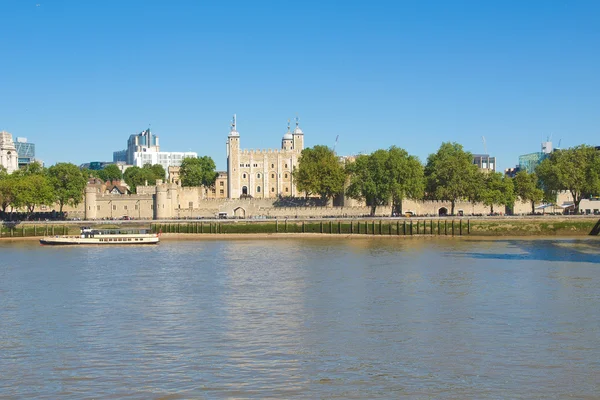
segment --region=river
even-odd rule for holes
[[[163,241],[160,245],[148,247],[43,247],[31,241],[15,242],[0,241],[0,399],[38,398],[43,399],[198,399],[229,398],[376,399],[499,399],[600,398],[600,241],[593,239],[541,239],[477,240],[458,238],[324,238],[249,240]]]

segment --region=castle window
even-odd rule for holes
[[[271,178],[274,179],[275,178],[275,174],[271,174]]]
[[[216,189],[212,189],[212,193],[215,194],[216,193]]]
[[[115,206],[117,205],[113,205],[113,210],[116,210],[117,207]]]
[[[138,205],[135,205],[135,210],[138,210]]]
[[[220,189],[220,194],[223,195],[224,194],[224,190],[222,189]]]
[[[100,211],[100,207],[98,204],[97,209],[99,211]]]
[[[275,192],[275,188],[273,186],[271,189],[271,192]]]
[[[257,175],[258,180],[259,179],[261,178],[261,174],[259,172]]]
[[[284,178],[288,178],[288,174],[286,172],[284,175]]]
[[[284,167],[287,168],[288,168],[288,164],[286,163]]]
[[[224,186],[224,182],[222,181],[220,181],[220,186],[223,187]]]
[[[124,210],[127,210],[127,205],[124,205]]]
[[[189,208],[193,208],[193,202],[189,202]]]
[[[276,166],[273,164],[271,164],[271,168],[274,168]]]
[[[250,167],[250,164],[246,164],[246,167]]]
[[[285,188],[285,192],[288,192],[289,191],[287,187]]]
[[[245,173],[243,175],[243,179],[247,179],[245,178],[247,177]]]
[[[253,163],[253,167],[258,167],[258,164],[255,163],[254,165]]]
[[[244,167],[244,164],[242,163],[241,162],[240,167]]]
[[[257,186],[257,191],[256,189],[257,193],[260,193],[261,189],[261,187],[259,186]]]

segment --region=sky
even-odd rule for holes
[[[124,149],[128,137],[149,127],[159,137],[162,151],[192,151],[213,157],[219,170],[226,169],[226,141],[232,116],[236,113],[242,148],[255,149],[279,148],[289,120],[299,117],[307,148],[320,144],[334,147],[338,155],[354,155],[396,145],[425,161],[444,142],[457,142],[473,153],[487,153],[497,157],[498,171],[516,165],[519,155],[541,150],[541,142],[548,139],[564,148],[581,144],[600,145],[600,1],[562,1],[540,0],[518,1],[401,1],[331,1],[71,0],[0,0],[0,128],[36,144],[36,156],[48,166],[58,162],[112,161],[112,151]]]

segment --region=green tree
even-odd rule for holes
[[[5,213],[9,205],[12,205],[14,202],[14,193],[15,177],[6,173],[6,170],[2,168],[0,171],[0,207],[3,213]]]
[[[13,187],[13,208],[26,207],[29,217],[34,211],[36,206],[53,204],[55,198],[54,191],[49,179],[45,174],[36,173],[34,174],[29,174],[16,177]]]
[[[163,166],[159,164],[154,164],[149,167],[153,172],[155,179],[160,179],[164,181],[166,178],[166,172]],[[148,165],[144,165],[145,168]]]
[[[103,169],[98,171],[98,176],[104,181],[111,181],[111,182],[115,180],[118,181],[122,179],[123,175],[121,171],[117,165],[113,164],[109,164]]]
[[[554,152],[537,167],[535,172],[539,177],[540,181],[545,192],[569,191],[573,198],[576,213],[579,213],[579,205],[581,200],[592,195],[596,195],[600,193],[600,152],[591,146],[581,145],[576,147],[564,150],[558,150]]]
[[[531,213],[535,214],[535,203],[542,201],[544,194],[543,190],[538,185],[538,178],[535,173],[531,174],[524,170],[517,173],[513,181],[515,190],[515,194],[522,202],[530,202],[531,206]]]
[[[211,157],[207,156],[197,158],[191,157],[187,157],[183,159],[180,168],[181,185],[189,187],[194,186],[203,186],[210,187],[214,185],[218,174],[215,170],[216,166]]]
[[[334,196],[341,193],[343,190],[346,177],[344,168],[330,148],[322,145],[318,145],[311,148],[307,148],[302,151],[298,166],[294,168],[293,177],[299,191],[305,192],[307,196],[311,194],[317,194],[323,199],[330,199]]]
[[[490,213],[494,213],[494,205],[500,205],[511,206],[514,202],[514,191],[512,179],[504,176],[503,174],[495,172],[491,172],[487,173],[484,173],[484,185],[480,195],[480,199],[483,204],[490,207]]]
[[[138,186],[142,186],[148,184],[153,186],[156,182],[156,178],[151,168],[141,168],[136,166],[132,166],[127,169],[124,174],[124,179],[127,184],[131,189],[132,193],[136,193]]]
[[[454,215],[455,207],[456,202],[462,199],[471,199],[474,197],[475,187],[478,177],[478,170],[477,166],[473,164],[473,157],[471,153],[464,151],[460,144],[447,142],[442,144],[437,152],[429,155],[425,168],[426,190],[426,195],[428,199],[451,201],[451,214]]]
[[[392,210],[393,214],[402,215],[402,203],[404,198],[415,199],[419,199],[423,197],[424,191],[424,171],[423,166],[417,157],[409,155],[404,149],[393,146],[388,150],[388,157],[385,165],[389,173],[391,198],[392,198]]]
[[[48,168],[47,173],[51,184],[53,188],[56,201],[59,203],[60,211],[62,213],[64,204],[68,204],[74,206],[78,205],[82,199],[87,180],[80,169],[76,165],[69,163],[58,163]]]
[[[371,215],[374,215],[378,206],[387,205],[392,195],[390,175],[387,166],[389,155],[386,150],[378,150],[369,155],[361,155],[356,158],[355,162],[348,164],[346,168],[350,176],[350,183],[345,193],[350,197],[359,200],[364,200],[367,205],[371,207]]]

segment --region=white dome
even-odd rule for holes
[[[285,135],[284,133],[283,140],[293,140],[293,138],[292,133],[288,131]]]
[[[294,129],[294,134],[303,134],[303,131],[298,127],[300,126],[296,126],[295,131]]]

